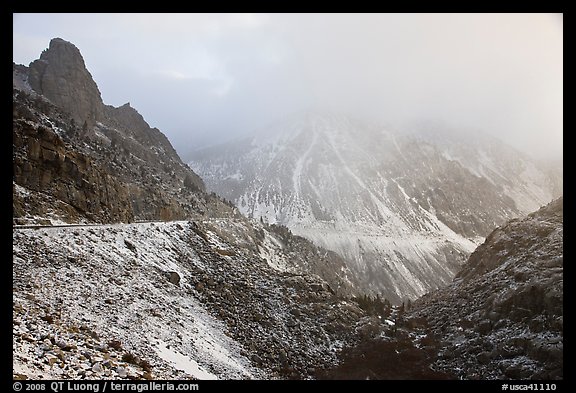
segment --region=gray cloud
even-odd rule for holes
[[[536,14],[242,14],[14,14],[13,57],[15,62],[26,64],[38,57],[53,37],[62,37],[79,47],[106,103],[118,106],[129,101],[150,123],[165,132],[180,152],[257,129],[289,113],[316,107],[331,108],[396,123],[426,118],[439,119],[460,127],[471,127],[495,134],[518,148],[538,156],[561,155],[563,124],[563,28],[561,15]]]

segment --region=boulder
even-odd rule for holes
[[[170,272],[169,275],[169,279],[170,283],[175,284],[173,285],[179,286],[180,280],[181,280],[180,275],[176,272]]]

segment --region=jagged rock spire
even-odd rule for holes
[[[43,95],[57,105],[69,111],[76,122],[81,126],[85,121],[90,127],[103,118],[103,104],[100,92],[90,73],[85,66],[84,60],[79,50],[75,45],[60,38],[55,38],[50,41],[49,48],[43,51],[39,59],[34,61],[30,64],[29,77],[29,84],[36,92]]]

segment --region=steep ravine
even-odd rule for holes
[[[438,379],[555,380],[563,379],[563,197],[525,217],[513,220],[494,230],[482,245],[475,250],[452,284],[424,296],[395,310],[391,315],[383,314],[384,324],[380,325],[381,333],[343,350],[340,364],[336,367],[319,373],[318,378],[339,379]]]

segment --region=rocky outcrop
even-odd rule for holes
[[[99,90],[91,75],[88,71],[78,48],[71,43],[59,38],[55,38],[50,41],[49,48],[43,51],[39,59],[32,62],[29,67],[29,75],[28,82],[34,91],[46,97],[56,105],[68,110],[77,124],[81,126],[86,122],[88,127],[92,127],[103,118],[103,104]]]
[[[28,92],[33,92],[33,90],[30,86],[28,82],[29,68],[23,65],[13,63],[13,85],[15,89]]]
[[[559,198],[537,211],[521,219],[516,219],[493,231],[471,256],[450,286],[425,296],[415,302],[409,318],[426,318],[431,331],[445,343],[434,366],[466,379],[561,379],[563,375],[563,198]]]
[[[455,281],[465,283],[488,273],[507,264],[507,270],[514,268],[518,269],[523,268],[527,272],[537,268],[542,269],[546,268],[546,262],[553,262],[558,266],[562,266],[563,198],[559,198],[526,218],[513,220],[503,226],[492,231],[486,239],[471,255],[467,262],[456,276]]]
[[[117,108],[110,106],[105,106],[108,122],[121,130],[124,138],[131,137],[139,143],[143,152],[132,152],[139,156],[143,153],[152,153],[149,148],[152,146],[161,150],[169,160],[180,162],[180,158],[167,138],[161,131],[156,128],[151,128],[138,111],[134,108],[130,106],[129,102]],[[199,188],[204,188],[199,176],[196,181]],[[153,157],[145,157],[149,159],[153,159]]]
[[[91,221],[100,223],[139,220],[171,220],[205,214],[208,210],[231,213],[233,209],[216,198],[202,193],[205,188],[201,179],[183,163],[165,135],[155,128],[151,128],[137,111],[127,104],[118,108],[103,105],[98,88],[86,68],[79,50],[72,44],[58,38],[52,40],[48,49],[28,67],[13,65],[14,107],[13,113],[14,157],[14,217],[25,222],[54,220],[68,222]],[[207,204],[214,204],[216,208],[208,209]]]
[[[13,123],[13,172],[14,188],[13,192],[14,216],[21,223],[27,223],[26,219],[37,216],[47,218],[52,217],[67,222],[89,221],[98,222],[128,222],[134,219],[128,187],[109,173],[89,156],[75,149],[69,144],[65,143],[57,131],[57,127],[43,125],[39,118],[37,123],[31,120],[32,113],[23,101],[16,100],[14,107],[15,117]],[[49,107],[49,103],[44,104]]]

